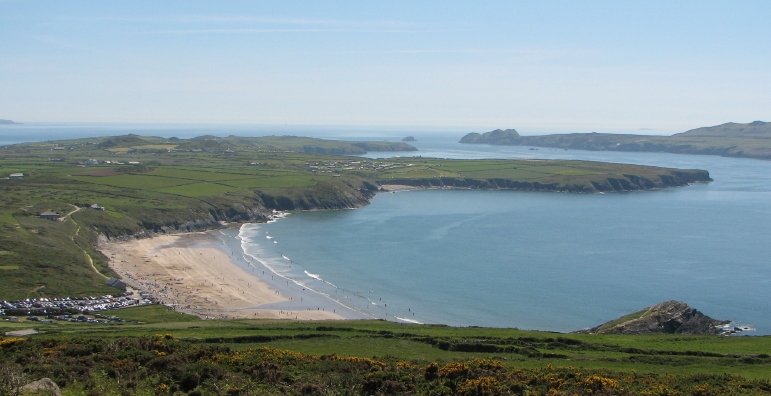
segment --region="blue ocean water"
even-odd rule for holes
[[[771,242],[768,226],[771,222],[771,162],[758,160],[654,153],[623,153],[460,145],[454,137],[439,137],[415,144],[421,151],[396,154],[452,158],[556,158],[606,161],[709,170],[715,182],[655,191],[585,195],[542,192],[452,190],[426,190],[379,194],[369,206],[353,210],[296,212],[275,223],[246,226],[241,233],[262,248],[264,261],[292,259],[293,270],[285,274],[333,296],[345,294],[347,304],[367,308],[384,318],[404,318],[426,323],[507,327],[565,332],[590,327],[666,300],[683,300],[710,316],[757,328],[748,334],[771,334],[768,300],[771,283]],[[329,283],[343,290],[334,292]]]
[[[432,131],[367,131],[324,129],[294,130],[278,127],[105,126],[84,128],[69,126],[27,126],[25,141],[133,133],[158,136],[240,135],[289,134],[331,138],[394,140],[413,134],[418,152],[368,154],[373,158],[398,155],[449,158],[549,158],[590,160],[709,170],[715,181],[686,187],[643,192],[582,195],[539,192],[452,190],[428,190],[378,194],[368,206],[353,210],[294,212],[274,223],[244,225],[240,233],[247,251],[280,273],[374,317],[460,325],[494,326],[557,331],[570,331],[593,326],[656,303],[674,299],[684,301],[713,317],[757,328],[748,334],[771,334],[771,319],[768,306],[771,277],[771,246],[768,227],[771,222],[771,161],[673,154],[596,152],[540,148],[463,145],[456,143],[463,134]],[[20,137],[6,135],[5,129],[0,130],[0,144],[9,144]]]

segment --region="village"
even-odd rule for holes
[[[382,171],[395,169],[412,166],[414,164],[397,164],[363,160],[341,160],[337,161],[320,161],[306,164],[312,172],[323,173],[336,173],[342,171],[354,171],[358,170],[377,171]]]

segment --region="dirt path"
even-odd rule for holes
[[[77,222],[71,217],[72,214],[82,209],[82,208],[72,205],[75,209],[65,215],[65,219],[69,218],[77,227],[75,232],[71,239],[74,243],[74,238],[79,235],[79,232],[81,228]],[[81,248],[81,250],[85,257],[87,261],[95,273],[104,278],[105,280],[110,278],[98,271],[94,264],[92,258],[85,250]]]

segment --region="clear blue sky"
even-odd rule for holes
[[[491,128],[627,131],[649,128],[659,131],[678,131],[726,122],[771,121],[771,2],[765,1],[411,1],[42,1],[0,0],[0,117],[25,122],[140,122],[429,126],[463,126],[485,130]]]

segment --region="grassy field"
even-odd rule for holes
[[[157,306],[114,310],[109,314],[140,322],[106,325],[80,323],[34,324],[40,333],[31,337],[0,339],[0,368],[23,370],[31,377],[48,376],[73,394],[121,394],[108,391],[133,380],[134,394],[186,394],[195,390],[205,394],[224,394],[229,389],[239,389],[246,394],[476,394],[493,395],[620,394],[680,395],[769,394],[771,390],[771,337],[737,337],[658,335],[637,336],[564,334],[506,329],[403,324],[380,321],[337,321],[315,322],[243,320],[237,321],[204,321]],[[0,323],[0,332],[31,328],[31,323]],[[586,381],[593,376],[606,379],[604,386],[594,387]],[[284,373],[277,378],[260,374],[266,367]],[[192,383],[183,372],[202,374]],[[490,387],[467,388],[483,379]],[[69,370],[61,370],[61,362],[67,362]],[[454,376],[447,373],[453,369],[460,371]],[[383,380],[394,381],[386,387]],[[338,385],[349,382],[347,389]]]

